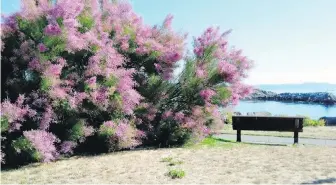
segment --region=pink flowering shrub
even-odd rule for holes
[[[166,146],[185,143],[188,139],[202,138],[214,131],[221,122],[218,107],[236,103],[250,92],[250,87],[241,83],[242,79],[247,77],[247,71],[252,67],[251,62],[240,50],[230,49],[226,37],[228,33],[220,34],[219,29],[209,28],[199,37],[194,40],[194,56],[185,56],[185,46],[186,34],[178,34],[171,27],[173,15],[168,15],[161,25],[149,26],[133,11],[131,6],[125,1],[94,0],[60,0],[56,1],[42,0],[31,1],[22,0],[22,10],[4,18],[1,27],[1,73],[2,77],[1,100],[1,136],[7,138],[3,145],[6,164],[14,164],[26,161],[26,156],[19,154],[20,148],[26,150],[30,157],[43,161],[53,161],[63,154],[68,155],[89,150],[89,146],[107,145],[109,150],[133,148],[142,144]],[[179,60],[185,60],[186,64],[181,75],[174,79],[172,74]]]
[[[37,151],[41,157],[41,160],[45,162],[51,161],[57,159],[57,158],[59,154],[54,144],[58,142],[58,139],[51,133],[47,132],[43,130],[31,130],[29,131],[24,131],[24,133],[23,134],[26,139],[31,142],[32,145]]]
[[[168,83],[154,74],[139,88],[139,92],[145,97],[147,107],[156,107],[158,110],[153,118],[148,115],[152,115],[148,109],[141,108],[136,111],[137,115],[141,122],[151,126],[146,126],[148,143],[156,144],[165,146],[185,143],[188,139],[198,140],[219,130],[223,124],[222,116],[219,111],[220,106],[236,105],[239,100],[251,93],[252,88],[240,82],[247,77],[247,72],[252,66],[252,62],[247,57],[243,56],[241,51],[233,48],[229,49],[227,38],[228,32],[220,34],[219,29],[210,27],[199,37],[194,39],[194,56],[185,56],[186,64],[181,74],[177,79],[175,83]]]
[[[55,144],[59,142],[58,138],[51,133],[47,132],[43,130],[31,130],[29,131],[25,131],[23,132],[23,136],[15,140],[13,140],[12,145],[14,148],[17,154],[24,153],[28,153],[28,157],[33,161],[38,161],[47,162],[52,161],[58,158],[59,154],[55,146]]]
[[[113,151],[122,149],[133,148],[138,145],[141,144],[139,140],[142,136],[142,132],[137,130],[133,127],[125,120],[119,120],[115,122],[111,121],[107,121],[102,124],[99,130],[99,134],[105,141],[109,150],[109,151]]]

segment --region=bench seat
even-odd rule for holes
[[[237,141],[240,142],[241,140],[241,131],[243,130],[264,131],[269,131],[290,132],[294,132],[294,143],[298,143],[298,132],[303,132],[303,123],[304,117],[300,117],[296,116],[292,117],[270,116],[232,116],[232,122],[233,130],[237,130]]]

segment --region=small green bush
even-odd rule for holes
[[[179,178],[183,178],[185,175],[185,171],[181,169],[172,169],[168,172],[168,176],[172,178],[173,179]]]
[[[172,162],[173,158],[171,157],[166,157],[162,158],[161,162]]]
[[[296,116],[304,117],[303,124],[304,127],[311,126],[325,126],[325,121],[323,120],[315,120],[310,118],[310,117],[302,115],[298,115]]]
[[[226,115],[226,123],[228,124],[232,124],[232,119],[233,113],[231,112],[227,112]]]
[[[303,122],[303,126],[325,126],[325,121],[323,120],[314,120],[307,117],[306,117]]]
[[[39,161],[43,158],[42,157],[38,152],[33,146],[31,142],[27,139],[25,137],[21,137],[16,140],[13,140],[12,145],[13,147],[16,151],[19,154],[26,157],[27,158],[32,161]]]

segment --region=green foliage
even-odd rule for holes
[[[63,27],[63,18],[62,17],[58,17],[56,20],[59,26],[62,27]]]
[[[62,100],[55,101],[55,106],[59,108],[60,110],[67,111],[70,113],[71,109],[70,111],[71,108],[69,103],[66,99],[62,99]]]
[[[101,125],[98,133],[100,137],[101,136],[102,137],[107,138],[114,135],[115,133],[115,129],[104,125]]]
[[[47,60],[52,60],[56,59],[65,49],[66,48],[66,44],[65,39],[59,36],[45,36],[43,39],[43,41],[44,45],[49,49],[45,52],[40,54],[41,58],[46,61]]]
[[[134,40],[136,38],[136,34],[134,30],[135,29],[133,29],[129,26],[125,26],[124,29],[124,35],[129,35],[131,40]]]
[[[73,141],[79,140],[84,136],[84,132],[83,125],[84,127],[84,122],[85,121],[81,120],[79,121],[75,124],[72,127],[68,132],[69,134],[69,139]]]
[[[167,175],[173,179],[179,178],[183,178],[185,175],[186,174],[184,170],[180,169],[173,169],[169,170],[169,171]]]
[[[77,18],[79,22],[81,25],[82,26],[78,28],[79,32],[84,33],[90,30],[94,25],[94,21],[93,17],[87,14],[88,13],[83,13],[81,14],[77,17]]]
[[[225,87],[223,86],[218,87],[216,89],[216,93],[217,93],[216,95],[212,97],[212,103],[216,104],[220,104],[223,101],[229,98],[230,96],[230,91]]]
[[[43,30],[47,24],[48,22],[45,16],[39,18],[34,21],[30,21],[25,19],[23,19],[19,16],[17,16],[17,20],[19,29],[30,39],[34,40],[35,41],[39,41],[42,39],[43,35]]]
[[[227,124],[232,124],[232,119],[233,113],[232,112],[228,112],[224,114],[226,114],[226,120]]]
[[[219,142],[215,139],[210,137],[209,138],[205,138],[200,144],[207,146],[214,146]]]
[[[113,76],[109,77],[111,78],[105,80],[104,83],[105,86],[109,87],[113,87],[118,83],[118,79]]]
[[[7,131],[9,127],[8,119],[4,116],[0,116],[1,126],[1,133]]]
[[[91,48],[92,52],[95,53],[99,50],[99,46],[95,45],[92,45]]]
[[[297,115],[297,116],[302,117],[304,117],[303,124],[304,127],[309,126],[325,126],[325,121],[323,120],[316,120],[309,118],[311,117],[301,115]],[[283,115],[281,116],[286,116],[287,115]],[[282,115],[278,115],[280,116]]]
[[[308,118],[310,117],[305,117],[304,122],[303,120],[303,124],[304,128],[306,126],[325,126],[325,121],[323,120],[315,120]]]
[[[173,157],[166,157],[162,158],[161,162],[169,162],[173,161]]]
[[[42,157],[38,152],[33,146],[29,140],[22,136],[23,137],[18,138],[17,140],[13,140],[12,145],[13,147],[16,151],[19,154],[23,153],[28,155],[32,160],[36,161],[40,161],[42,158]]]
[[[173,157],[165,157],[161,159],[161,162],[168,162],[169,167],[170,166],[173,166],[183,164],[183,161],[179,160],[174,160]]]
[[[234,142],[229,140],[220,139],[218,138],[208,137],[204,139],[199,143],[195,144],[191,143],[186,144],[185,147],[190,148],[197,148],[212,147],[229,148],[230,148],[237,144],[237,143]]]
[[[156,142],[160,143],[162,147],[169,146],[174,146],[181,145],[188,141],[191,137],[190,131],[187,129],[180,127],[179,123],[171,119],[166,119],[168,120],[161,120],[158,125],[157,130],[157,131],[154,138]]]
[[[51,79],[50,79],[47,77],[43,77],[41,81],[40,88],[42,91],[48,91],[52,85]]]
[[[178,160],[176,161],[170,161],[168,165],[171,166],[173,166],[183,164],[183,161]]]

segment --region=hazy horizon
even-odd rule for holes
[[[300,83],[266,83],[254,84],[257,85],[297,85],[312,84],[320,84],[318,85],[322,84],[335,85],[336,85],[336,83],[320,82],[304,82]]]

